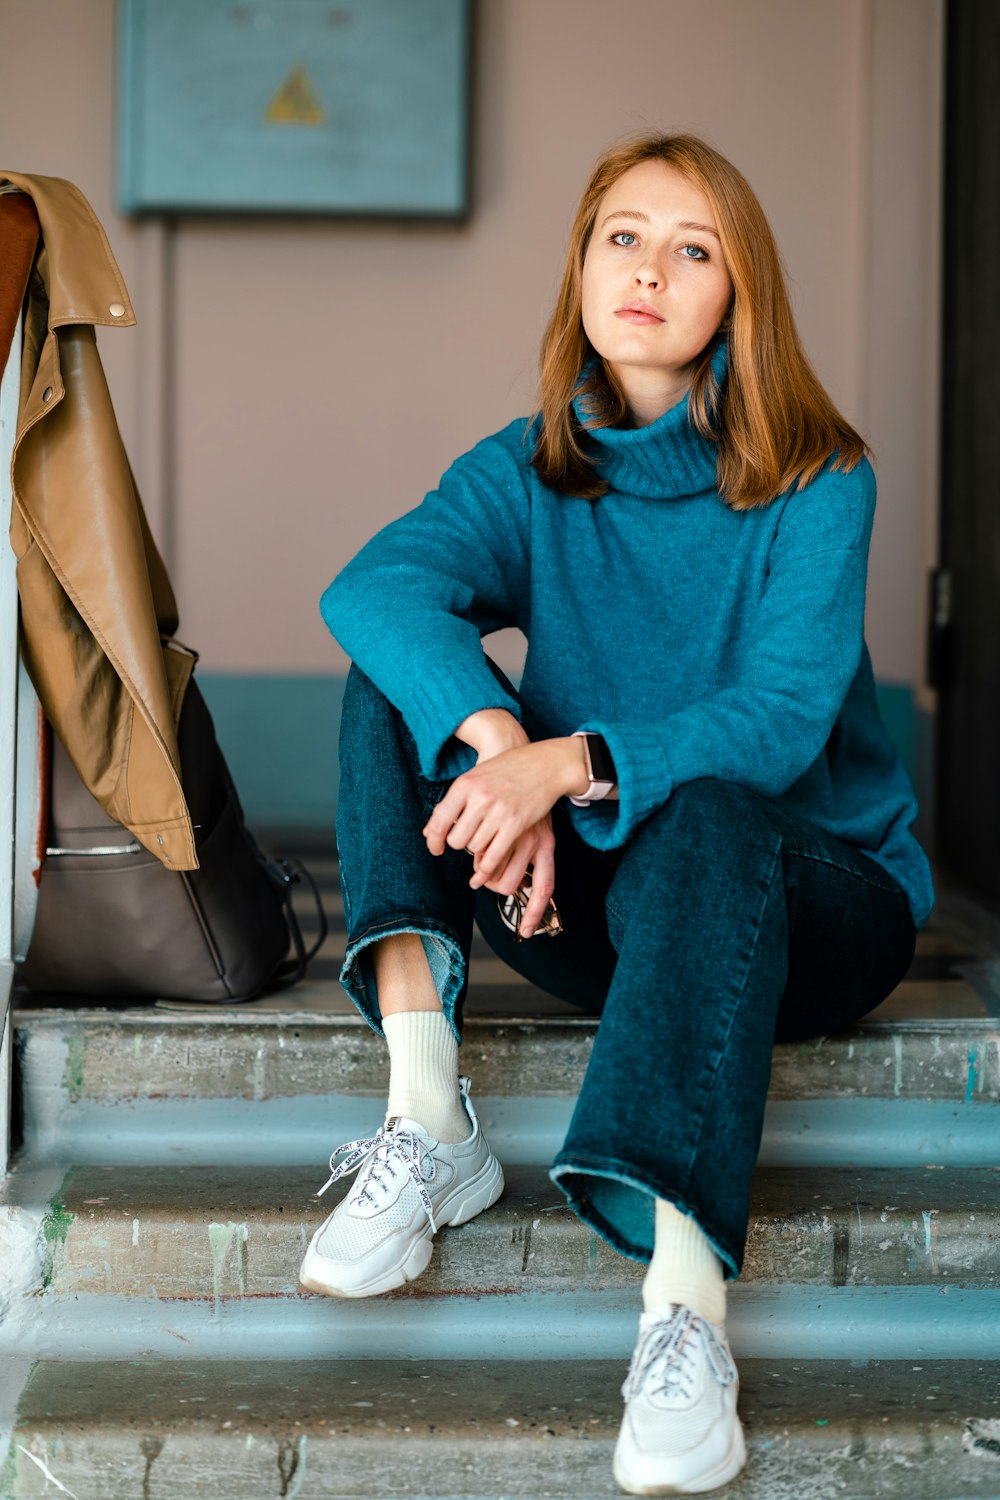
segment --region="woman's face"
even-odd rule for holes
[[[717,331],[730,304],[733,286],[722,256],[715,220],[708,198],[693,183],[662,161],[652,160],[631,167],[608,189],[601,201],[582,269],[582,318],[585,331],[595,350],[614,368],[629,399],[631,389],[650,390],[652,382],[670,390],[677,400],[686,388],[691,365]]]

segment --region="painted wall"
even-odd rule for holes
[[[205,685],[249,807],[260,817],[330,818],[337,700],[346,661],[319,621],[317,598],[329,579],[379,526],[416,504],[456,454],[533,405],[538,341],[549,310],[575,201],[594,156],[614,138],[648,127],[699,131],[735,160],[759,192],[784,254],[803,338],[823,381],[877,452],[880,493],[871,557],[867,634],[891,726],[921,782],[933,695],[923,685],[925,579],[937,547],[937,274],[942,0],[618,0],[479,0],[475,72],[474,213],[466,226],[253,219],[137,223],[117,215],[113,188],[115,11],[111,0],[2,0],[0,143],[10,167],[70,177],[84,189],[106,226],[141,319],[135,331],[101,331],[101,346],[127,444],[180,597],[183,637],[201,650]],[[520,643],[506,637],[489,645],[508,671],[517,672]],[[45,36],[45,104],[31,66]]]

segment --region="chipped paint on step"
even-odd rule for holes
[[[976,1454],[978,1457],[1000,1461],[1000,1419],[988,1418],[986,1419],[967,1419],[964,1424],[962,1444],[963,1452]]]
[[[978,1053],[976,1048],[970,1047],[968,1055],[968,1067],[965,1097],[965,1103],[971,1102],[977,1079],[977,1068],[976,1068]]]
[[[245,1297],[247,1288],[247,1275],[246,1262],[247,1256],[248,1228],[246,1224],[231,1221],[226,1224],[212,1223],[207,1228],[212,1255],[214,1303],[217,1315],[220,1308],[222,1296],[221,1283],[224,1267],[234,1243],[237,1247],[237,1267],[240,1295]]]
[[[73,1492],[58,1480],[45,1463],[44,1459],[21,1444],[16,1444],[17,1449],[33,1462],[41,1471],[47,1482],[53,1484],[58,1491],[70,1497],[70,1500],[78,1500]]]

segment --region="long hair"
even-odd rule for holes
[[[694,364],[689,396],[690,419],[698,432],[718,444],[718,490],[734,511],[766,505],[793,485],[806,486],[835,453],[835,467],[851,470],[866,452],[866,444],[835,408],[808,361],[796,330],[775,240],[759,201],[742,174],[718,152],[695,136],[644,134],[611,149],[599,158],[586,186],[575,217],[557,301],[542,341],[537,435],[532,461],[543,482],[565,493],[594,500],[607,491],[586,440],[586,428],[613,425],[628,415],[624,394],[610,367],[596,353],[585,333],[582,318],[582,268],[601,198],[625,171],[646,160],[663,160],[704,192],[713,208],[724,260],[735,289],[724,332],[713,338]],[[729,339],[728,377],[719,393],[711,366],[712,355],[721,337]],[[582,394],[589,414],[585,427],[578,421],[571,402]],[[594,361],[587,377],[581,382],[587,362]]]

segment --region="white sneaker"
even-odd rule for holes
[[[461,1225],[492,1205],[505,1188],[502,1168],[487,1144],[469,1097],[470,1079],[460,1078],[462,1101],[472,1127],[471,1136],[455,1144],[436,1142],[419,1123],[401,1116],[389,1119],[372,1138],[345,1143],[330,1158],[331,1175],[317,1197],[341,1177],[358,1170],[359,1175],[351,1190],[314,1234],[301,1266],[300,1284],[314,1291],[342,1297],[364,1297],[386,1292],[418,1277],[431,1261],[433,1235],[441,1225]]]
[[[720,1487],[736,1476],[746,1463],[745,1441],[737,1410],[739,1379],[722,1324],[713,1324],[688,1307],[672,1305],[641,1314],[639,1337],[622,1391],[626,1405],[614,1456],[613,1477],[625,1492],[636,1495],[698,1494]]]

